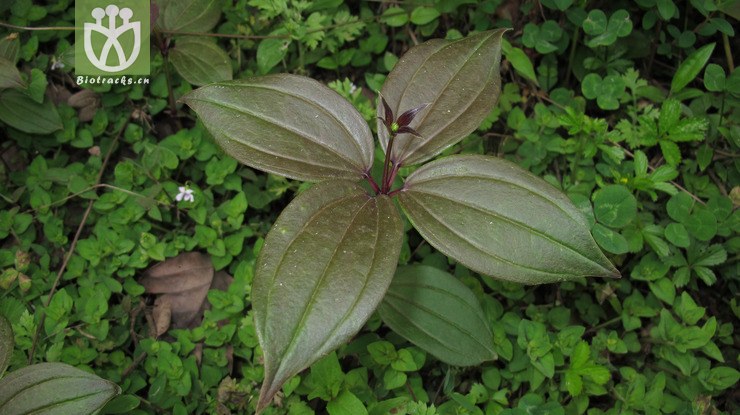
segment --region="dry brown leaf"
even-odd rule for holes
[[[158,264],[147,270],[139,281],[145,288],[148,294],[160,294],[155,302],[154,316],[157,335],[161,335],[170,328],[189,328],[199,324],[205,304],[206,295],[214,279],[214,272],[209,256],[195,252],[181,254]],[[169,307],[169,317],[167,313],[165,307]]]
[[[81,122],[86,122],[92,120],[92,119],[100,105],[100,98],[96,93],[90,90],[84,89],[70,96],[67,100],[68,105],[78,109],[78,117]]]
[[[171,323],[172,311],[172,306],[170,300],[170,296],[164,295],[156,299],[152,314],[155,325],[155,334],[157,338],[168,331]]]

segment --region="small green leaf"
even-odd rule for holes
[[[688,219],[695,203],[691,196],[684,192],[679,192],[668,200],[666,207],[668,215],[674,220],[680,223],[685,223]]]
[[[662,154],[665,159],[667,164],[674,167],[678,165],[681,161],[681,153],[679,148],[677,144],[671,141],[664,140],[660,140],[659,143]]]
[[[429,7],[419,6],[412,11],[410,19],[413,24],[418,25],[423,25],[427,24],[431,22],[440,16],[440,12],[435,8]]]
[[[723,366],[711,368],[707,382],[716,390],[723,390],[737,385],[737,384],[740,379],[740,372],[731,367]]]
[[[170,61],[179,74],[187,81],[192,84],[198,86],[232,79],[232,70],[229,56],[214,42],[210,41],[206,38],[196,37],[183,37],[176,40],[175,47],[169,51]]]
[[[592,227],[593,237],[600,247],[609,252],[616,255],[627,253],[629,250],[629,245],[625,237],[616,231],[608,228],[598,223]]]
[[[30,414],[34,413],[57,414],[80,414],[91,415],[96,413],[110,400],[121,393],[121,389],[115,384],[90,373],[62,363],[42,363],[25,367],[15,371],[0,380],[0,413],[7,414]]]
[[[678,68],[672,80],[671,87],[671,93],[675,94],[679,92],[687,85],[696,78],[709,59],[715,47],[715,43],[710,43],[697,50],[687,57],[683,63]]]
[[[529,284],[536,284],[590,276],[606,276],[617,277],[619,273],[600,251],[589,233],[586,219],[565,195],[538,177],[505,160],[486,156],[467,155],[446,157],[422,166],[408,177],[405,187],[399,194],[399,201],[414,226],[431,245],[475,271],[500,279]]]
[[[381,16],[380,21],[391,27],[400,27],[405,25],[409,21],[409,16],[407,12],[403,9],[399,7],[390,7],[385,10]]]
[[[327,87],[309,78],[294,75],[280,74],[218,83],[204,86],[181,98],[199,115],[206,127],[225,151],[244,164],[269,172],[300,180],[317,181],[329,178],[358,180],[364,176],[371,166],[373,157],[373,139],[367,123],[349,102]]]
[[[496,357],[493,345],[493,336],[478,301],[473,293],[461,281],[449,274],[429,266],[418,265],[399,268],[378,310],[382,319],[392,330],[444,362],[455,366],[473,366]]]
[[[674,298],[675,300],[676,291],[675,287],[672,281],[668,278],[660,278],[659,280],[653,281],[648,282],[649,287],[652,292],[656,297],[662,301],[667,304],[673,304]]]
[[[509,42],[502,38],[502,50],[505,57],[512,65],[516,71],[529,80],[536,84],[538,83],[532,62],[527,55],[522,49],[512,46]]]
[[[346,390],[333,400],[328,403],[326,408],[329,415],[367,415],[367,410],[361,400],[351,392]]]
[[[27,133],[36,134],[48,134],[60,129],[63,127],[61,119],[54,105],[47,96],[43,104],[39,104],[26,94],[16,89],[10,89],[0,92],[0,120],[12,127]]]
[[[287,53],[288,47],[291,43],[290,39],[271,38],[262,40],[257,48],[257,55],[256,53],[257,64],[261,74],[266,74],[283,60]],[[279,34],[283,32],[273,32],[272,35]]]
[[[705,87],[708,91],[715,92],[720,92],[724,90],[725,86],[725,82],[726,76],[723,68],[717,64],[711,63],[706,66],[704,77],[704,83]]]
[[[706,209],[702,208],[703,209],[696,209],[689,217],[685,224],[687,230],[692,236],[701,241],[709,241],[716,235],[718,228],[718,224],[714,215]]]
[[[601,223],[607,226],[615,228],[622,228],[631,222],[636,217],[637,211],[637,201],[630,191],[625,186],[619,185],[609,185],[598,190],[593,194],[594,212],[596,219]]]
[[[220,18],[223,5],[221,0],[177,0],[158,3],[160,4],[164,3],[164,11],[160,10],[162,26],[167,30],[177,32],[208,32],[216,25]]]
[[[361,186],[351,182],[335,180],[320,182],[299,195],[281,214],[267,236],[257,261],[252,292],[255,327],[264,355],[265,377],[258,405],[258,412],[267,405],[283,383],[321,357],[345,342],[359,330],[378,305],[393,277],[402,242],[402,223],[395,205],[387,196],[370,197]]]
[[[11,324],[4,316],[0,315],[0,377],[1,379],[10,362],[14,347],[14,337]]]
[[[677,223],[672,223],[666,226],[665,233],[666,239],[674,245],[679,247],[686,248],[690,245],[690,241],[688,232],[683,224]]]
[[[605,32],[607,28],[607,22],[608,22],[606,14],[602,10],[598,9],[592,9],[589,13],[586,19],[583,21],[582,26],[583,29],[586,34],[594,36],[599,35]]]
[[[393,149],[393,158],[405,165],[412,165],[428,160],[474,131],[488,115],[498,99],[501,88],[500,74],[501,40],[505,29],[479,33],[453,42],[436,39],[414,47],[403,55],[387,78],[381,92],[395,115],[424,104],[429,104],[415,119],[410,126],[418,132],[421,138],[408,134],[401,134],[396,137]],[[378,124],[379,137],[383,150],[387,148],[389,135],[380,118]],[[383,108],[379,105],[378,116],[383,117]]]

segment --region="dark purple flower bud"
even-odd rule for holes
[[[427,107],[430,103],[425,103],[414,108],[406,111],[398,118],[397,122],[401,128],[409,125],[420,111]]]

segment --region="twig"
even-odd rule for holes
[[[90,200],[81,220],[68,251],[53,283],[48,296],[44,304],[44,310],[42,310],[38,325],[34,334],[28,359],[28,363],[32,364],[40,333],[44,325],[46,315],[45,310],[50,304],[65,270],[71,257],[75,250],[77,243],[91,211],[94,200]],[[99,184],[101,180],[110,158],[129,121],[128,117],[117,133],[105,157],[97,176],[96,184]]]
[[[727,35],[723,33],[722,35],[724,50],[727,62],[729,73],[733,72],[735,67],[733,57],[729,40]]]
[[[147,352],[142,352],[142,353],[134,358],[132,362],[129,366],[125,368],[121,375],[122,378],[124,378],[130,374],[147,356]]]

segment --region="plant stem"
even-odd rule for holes
[[[735,67],[733,57],[729,40],[727,35],[723,33],[722,35],[724,50],[726,57],[729,73],[733,72]]]
[[[369,172],[364,173],[364,177],[368,182],[373,189],[376,195],[380,193],[380,189],[378,185],[372,177]]]
[[[395,135],[393,132],[389,132],[390,136],[388,145],[386,151],[383,168],[383,173],[381,183],[382,187],[380,192],[387,195],[390,185],[388,182],[389,176],[389,166],[392,162],[391,157]]]

